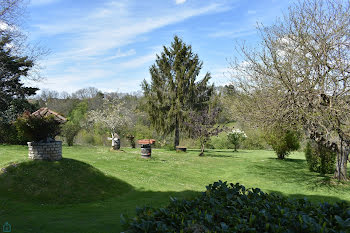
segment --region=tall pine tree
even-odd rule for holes
[[[22,139],[18,138],[17,132],[15,126],[11,123],[16,119],[18,115],[23,113],[25,110],[32,111],[37,107],[26,100],[26,97],[34,95],[38,88],[27,87],[21,82],[21,78],[28,76],[30,71],[34,64],[32,60],[25,56],[17,56],[13,49],[11,36],[0,35],[0,143],[10,143],[12,144],[23,143]]]
[[[180,131],[186,127],[184,123],[188,117],[190,111],[199,111],[207,107],[214,92],[214,86],[207,84],[211,77],[207,72],[202,80],[196,81],[202,67],[202,62],[199,60],[198,55],[193,53],[191,45],[186,45],[179,37],[175,36],[174,40],[169,48],[163,47],[164,51],[157,58],[155,64],[150,67],[151,83],[144,80],[142,86],[147,102],[147,109],[152,125],[159,131],[167,135],[175,132],[174,143],[175,147],[179,145]]]
[[[18,108],[22,111],[24,107],[25,109],[24,103],[27,102],[26,97],[36,94],[34,93],[39,89],[31,87],[27,87],[21,82],[21,78],[28,76],[30,71],[34,64],[32,60],[25,56],[23,57],[15,55],[12,50],[11,43],[12,39],[8,36],[1,36],[0,39],[0,117],[6,118],[3,114],[11,108]]]

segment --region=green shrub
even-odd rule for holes
[[[257,129],[251,129],[249,130],[245,130],[248,136],[241,144],[241,148],[254,150],[269,149],[271,148],[267,143],[261,130]]]
[[[330,150],[322,146],[315,143],[316,142],[311,142],[309,141],[306,146],[304,151],[307,163],[310,171],[322,173],[320,174],[332,174],[335,170],[336,156],[335,152],[333,152]]]
[[[254,129],[256,130],[245,130],[247,137],[243,140],[241,142],[239,147],[243,149],[256,150],[262,149],[266,149],[270,148],[267,144],[262,133],[260,133],[258,129]],[[211,137],[211,143],[215,149],[234,149],[234,145],[228,140],[227,132],[223,132],[216,136]]]
[[[175,151],[174,144],[170,144],[172,143],[168,144],[164,144],[163,146],[160,147],[163,149],[171,151]]]
[[[74,123],[70,121],[69,121],[63,125],[62,130],[62,134],[65,138],[67,142],[68,146],[73,146],[74,140],[77,135],[79,132],[81,128],[80,125]]]
[[[111,144],[111,140],[108,140],[108,137],[110,137],[110,134],[107,132],[105,132],[101,134],[99,133],[96,134],[96,133],[92,136],[94,136],[94,144],[92,145],[98,146],[102,146],[100,145],[107,146],[107,145],[110,146]],[[123,144],[125,144],[124,142]]]
[[[136,140],[145,139],[150,139],[154,137],[154,130],[152,130],[149,126],[143,125],[142,125],[138,123],[138,124],[135,125],[135,138]]]
[[[0,123],[0,143],[17,144],[26,144],[28,140],[26,138],[20,137],[18,136],[18,132],[15,125],[10,123]]]
[[[80,140],[82,144],[86,144],[93,145],[95,144],[95,140],[93,132],[92,133],[85,130],[83,130],[79,132],[78,135],[77,135]]]
[[[211,137],[211,142],[212,146],[216,149],[234,149],[234,145],[228,141],[227,132],[222,132],[217,136],[215,136]]]
[[[188,138],[180,138],[180,146],[187,147],[185,148],[192,149],[196,149],[200,148],[200,143],[198,139]],[[171,142],[171,143],[173,147],[173,139]],[[162,148],[164,148],[163,146]]]
[[[267,143],[271,146],[277,155],[279,159],[283,159],[290,154],[290,152],[297,150],[300,148],[300,135],[298,132],[291,130],[284,130],[281,128],[274,128],[269,131],[266,135],[266,139]]]
[[[309,141],[306,145],[304,152],[307,163],[310,171],[316,172],[320,172],[320,158],[318,154],[316,153],[315,148],[312,147],[310,142]]]
[[[37,117],[32,115],[28,112],[25,112],[22,116],[17,118],[16,122],[14,123],[18,132],[18,136],[21,138],[26,138],[30,141],[34,141],[37,142],[42,141],[46,141],[50,139],[54,139],[61,131],[61,126],[59,122],[55,120],[54,116]]]
[[[122,222],[127,233],[140,232],[318,232],[347,232],[350,228],[350,204],[343,202],[332,204],[324,203],[314,204],[305,199],[294,200],[275,194],[269,194],[262,192],[259,188],[251,189],[247,189],[243,186],[239,184],[228,184],[220,181],[208,186],[206,191],[192,200],[180,200],[172,198],[170,204],[165,208],[154,208],[148,207],[136,209],[136,218],[129,219],[122,216]]]

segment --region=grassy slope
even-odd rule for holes
[[[67,148],[63,147],[63,156],[90,164],[107,175],[132,186],[128,192],[103,201],[96,201],[88,203],[59,205],[15,200],[15,198],[5,194],[0,194],[0,226],[6,221],[12,224],[13,232],[113,232],[120,232],[121,228],[119,217],[121,213],[133,215],[137,206],[150,205],[159,206],[164,205],[169,201],[169,196],[190,197],[203,190],[206,185],[220,179],[231,182],[238,182],[248,187],[258,187],[267,192],[279,192],[292,197],[305,197],[317,201],[325,200],[332,202],[342,200],[350,201],[350,185],[339,185],[335,187],[324,182],[325,178],[319,176],[315,173],[308,172],[303,153],[293,153],[287,161],[276,160],[272,151],[242,151],[235,153],[225,150],[215,150],[208,152],[206,157],[197,157],[198,151],[191,151],[187,153],[178,153],[153,149],[152,154],[153,159],[149,160],[140,159],[140,149],[125,149],[125,153],[110,152],[108,147],[77,147]],[[27,151],[26,146],[0,146],[0,167],[4,167],[11,162],[26,161]],[[89,192],[89,190],[82,190],[82,192]]]

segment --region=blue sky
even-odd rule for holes
[[[29,16],[27,27],[31,43],[38,43],[43,47],[51,51],[49,55],[44,57],[40,62],[42,68],[41,74],[45,79],[41,82],[33,84],[41,88],[59,91],[73,92],[79,89],[92,86],[104,91],[133,92],[141,89],[140,84],[143,79],[150,80],[149,69],[156,59],[156,54],[160,54],[163,45],[169,46],[174,36],[178,35],[186,44],[191,44],[194,52],[198,54],[203,63],[202,75],[209,71],[212,75],[212,81],[217,85],[223,85],[229,82],[229,76],[227,70],[229,65],[228,60],[235,56],[234,46],[236,41],[244,41],[251,45],[255,45],[259,42],[255,27],[258,21],[267,26],[284,13],[291,1],[264,0],[116,0],[31,0],[28,10]]]

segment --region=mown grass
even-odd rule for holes
[[[65,158],[59,161],[50,162],[48,161],[27,161],[18,163],[14,163],[4,169],[0,177],[0,191],[3,196],[13,197],[12,199],[17,200],[47,204],[68,204],[88,202],[100,200],[104,200],[113,196],[121,195],[130,190],[131,186],[124,182],[113,177],[104,175],[101,171],[86,163],[77,160]]]
[[[350,184],[339,184],[331,180],[329,175],[324,177],[308,171],[303,153],[295,152],[286,161],[276,160],[273,151],[241,151],[234,153],[229,150],[209,150],[204,158],[198,156],[199,151],[191,150],[187,153],[179,153],[158,149],[152,149],[152,160],[140,159],[140,149],[133,149],[123,148],[124,152],[112,152],[106,147],[90,147],[76,146],[63,148],[64,161],[57,162],[27,161],[27,146],[0,146],[0,167],[6,167],[13,163],[18,164],[0,176],[0,226],[7,221],[12,225],[14,232],[121,232],[120,213],[134,216],[136,207],[145,205],[160,206],[166,205],[170,196],[189,198],[204,190],[206,185],[220,179],[234,183],[238,182],[247,187],[258,187],[267,192],[276,192],[294,198],[307,198],[314,201],[323,201],[334,202],[342,200],[350,202]],[[45,176],[44,181],[39,180],[41,176]]]

